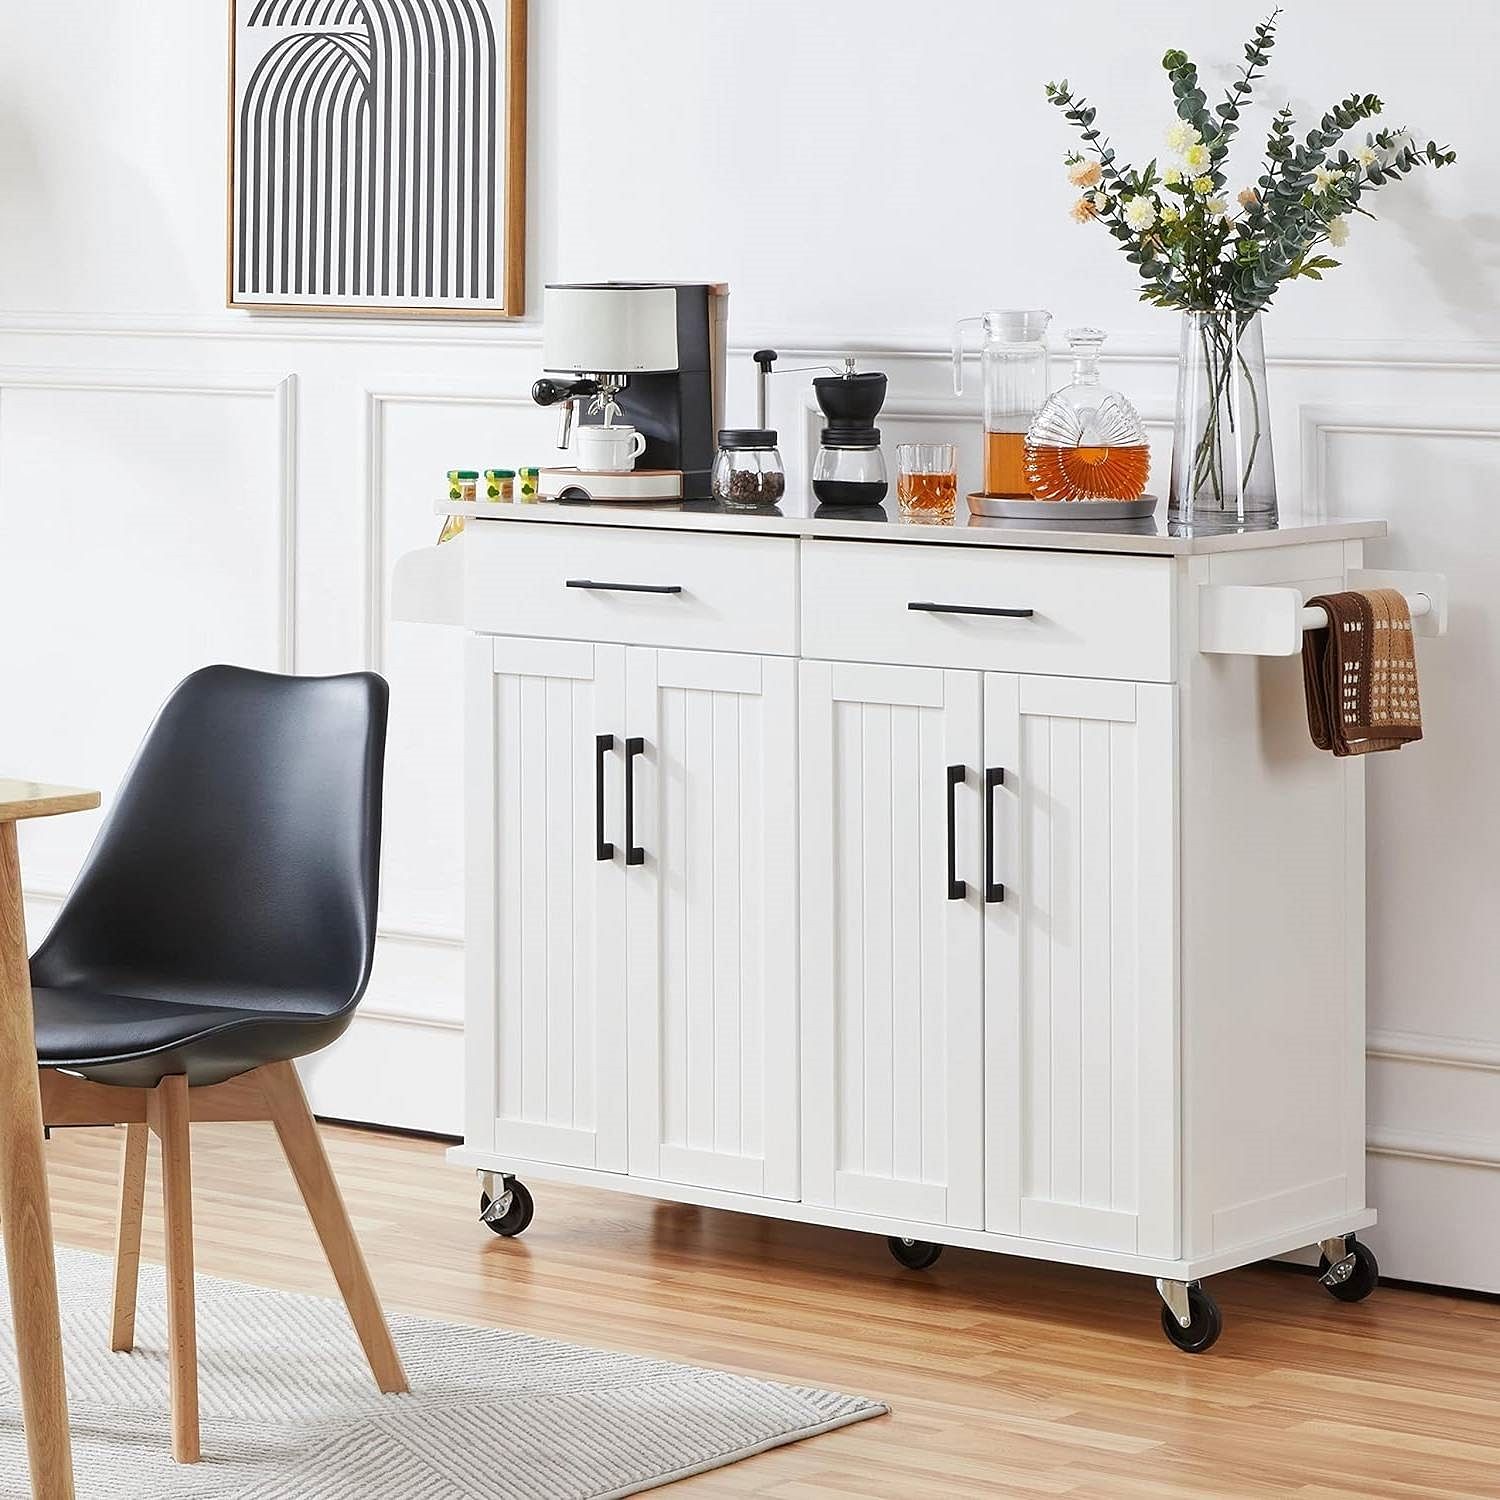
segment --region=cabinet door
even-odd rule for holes
[[[612,1171],[626,1170],[624,868],[620,838],[624,705],[624,647],[478,636],[471,639],[468,684],[468,962],[467,1030],[469,1139],[503,1155]],[[611,854],[601,849],[600,834],[616,844]]]
[[[804,661],[800,686],[803,930],[802,934],[804,1194],[806,1201],[924,1222],[980,1227],[983,1213],[982,924],[979,860],[981,677],[976,672]]]
[[[636,862],[628,867],[630,1169],[633,1174],[759,1196],[795,1198],[798,1192],[797,1105],[797,937],[795,665],[787,658],[631,648],[627,662],[628,734],[635,752],[628,771]]]
[[[985,679],[985,765],[1005,773],[990,795],[996,874],[1006,894],[986,907],[987,1225],[991,1230],[1111,1250],[1173,1256],[1178,1243],[1178,1068],[1176,950],[1177,836],[1174,689],[1168,685],[990,674]]]

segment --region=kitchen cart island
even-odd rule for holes
[[[883,1234],[902,1263],[921,1268],[952,1244],[1156,1277],[1166,1336],[1193,1353],[1217,1339],[1221,1319],[1204,1277],[1302,1247],[1321,1246],[1329,1291],[1353,1301],[1375,1286],[1375,1259],[1353,1236],[1376,1220],[1365,1199],[1364,763],[1318,753],[1309,742],[1298,653],[1313,593],[1376,582],[1407,591],[1422,635],[1445,628],[1441,579],[1364,571],[1363,549],[1384,522],[1338,522],[1243,534],[1173,537],[1152,521],[1081,528],[959,519],[957,525],[898,524],[871,510],[733,513],[707,502],[667,508],[554,504],[440,507],[467,516],[459,538],[399,560],[393,613],[463,627],[466,643],[467,996],[465,1141],[452,1155],[484,1173],[483,1213],[497,1234],[521,1233],[533,1214],[527,1181],[558,1180]]]

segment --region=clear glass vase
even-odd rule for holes
[[[1261,319],[1227,310],[1185,312],[1182,316],[1168,521],[1180,528],[1208,530],[1273,527],[1277,524],[1278,510]]]

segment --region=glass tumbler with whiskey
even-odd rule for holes
[[[1150,455],[1145,430],[1136,409],[1121,393],[1101,383],[1098,366],[1105,334],[1096,328],[1078,328],[1067,332],[1074,363],[1072,382],[1050,395],[1026,435],[1024,457],[1027,479],[1034,498],[1046,501],[1132,501],[1143,496],[1149,475]]]
[[[955,516],[957,496],[957,458],[955,445],[951,443],[905,443],[897,447],[898,473],[897,489],[901,514],[905,520],[951,523]]]
[[[963,319],[954,328],[954,394],[962,394],[966,328],[977,326],[981,331],[981,369],[983,385],[983,490],[986,495],[1002,497],[1028,497],[1031,493],[1024,462],[1025,435],[1048,394],[1048,352],[1044,336],[1052,316],[1045,310],[999,310]]]

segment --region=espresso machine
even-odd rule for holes
[[[534,383],[531,396],[541,406],[561,406],[558,448],[568,449],[575,424],[626,424],[644,436],[644,444],[634,467],[602,472],[561,465],[542,467],[538,480],[541,498],[560,500],[652,501],[707,498],[723,404],[728,287],[722,283],[606,282],[550,284],[544,288],[543,377]]]

